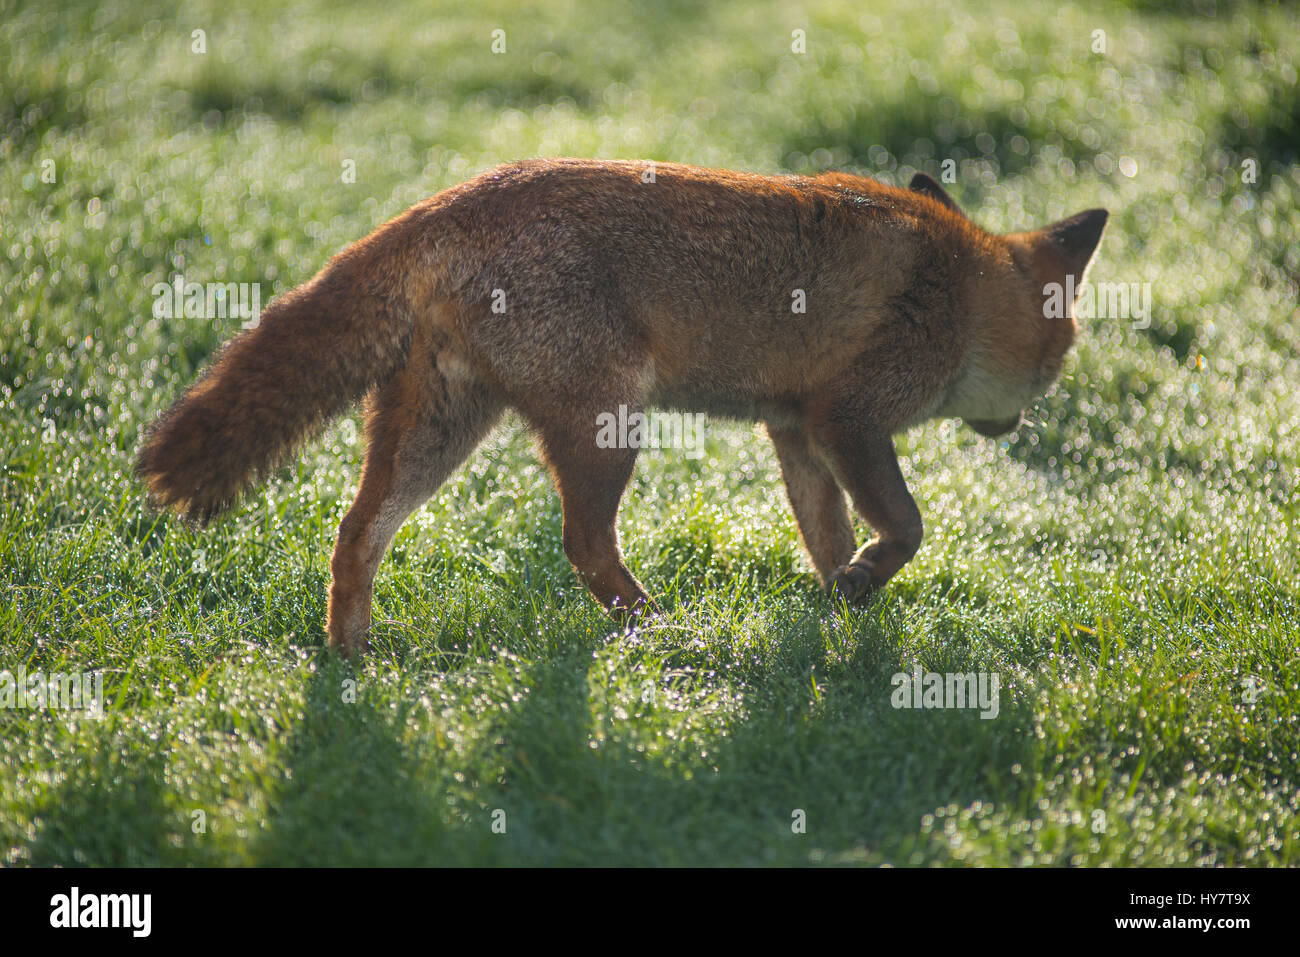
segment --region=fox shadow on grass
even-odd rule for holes
[[[898,652],[897,625],[868,610],[843,623],[857,646],[839,662],[830,661],[822,622],[811,616],[792,620],[769,661],[730,669],[743,687],[743,716],[723,736],[707,735],[707,759],[672,748],[650,757],[640,741],[610,725],[611,703],[598,701],[601,665],[586,642],[563,647],[530,666],[528,693],[499,730],[501,779],[485,783],[478,800],[502,813],[508,826],[495,845],[495,861],[529,865],[738,865],[825,862],[909,864],[933,859],[922,846],[921,819],[942,805],[1002,801],[1015,792],[1010,767],[1032,761],[1024,711],[1003,691],[998,719],[981,721],[976,711],[899,710],[891,707],[892,674],[911,671],[919,662]],[[934,652],[927,651],[922,671],[989,671],[949,641]],[[702,651],[690,660],[697,672],[722,668]],[[819,701],[811,703],[813,669],[817,674]]]

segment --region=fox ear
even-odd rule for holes
[[[908,185],[910,190],[926,195],[958,213],[962,212],[959,206],[935,179],[923,172],[917,171]]]
[[[1104,209],[1090,209],[1043,228],[1040,232],[1063,256],[1067,274],[1074,275],[1078,280],[1082,280],[1083,275],[1097,248],[1108,218],[1108,211]]]

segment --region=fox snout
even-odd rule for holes
[[[1018,428],[1023,422],[1023,416],[1020,412],[1014,416],[1003,420],[982,420],[964,419],[966,423],[979,434],[986,437],[994,438],[1011,432]]]

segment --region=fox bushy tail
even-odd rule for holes
[[[227,344],[205,372],[150,429],[137,458],[137,470],[155,502],[190,519],[205,522],[231,506],[245,488],[288,457],[295,447],[397,370],[405,361],[414,321],[398,256],[374,256],[377,234],[338,255],[316,278],[267,304],[257,325],[242,332]]]

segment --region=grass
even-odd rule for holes
[[[2,0],[0,43],[0,668],[104,673],[106,714],[0,708],[0,862],[10,865],[235,864],[866,864],[1283,865],[1300,863],[1299,390],[1300,202],[1296,12],[1267,4],[1043,3],[856,3],[582,4],[388,4],[66,3],[62,10]],[[893,183],[956,158],[955,196],[986,227],[1014,231],[1101,204],[1113,217],[1091,279],[1152,283],[1152,321],[1087,320],[1063,382],[1012,440],[995,443],[938,422],[899,438],[905,469],[927,522],[926,544],[878,602],[863,611],[832,607],[816,590],[765,439],[749,425],[709,421],[707,455],[643,454],[620,519],[629,564],[667,608],[663,619],[631,634],[615,629],[576,581],[561,550],[559,503],[519,424],[506,424],[401,532],[377,580],[374,653],[353,672],[322,651],[329,548],[360,471],[356,416],[338,423],[217,527],[199,532],[149,511],[129,467],[142,432],[239,321],[154,318],[152,284],[170,279],[263,282],[263,301],[307,278],[333,253],[413,202],[500,161],[542,154],[650,158],[771,172],[849,168]],[[997,672],[1002,682],[1000,713],[893,709],[891,675],[915,670]],[[492,30],[505,29],[506,53],[491,54]],[[807,53],[790,52],[794,29],[806,31]]]

